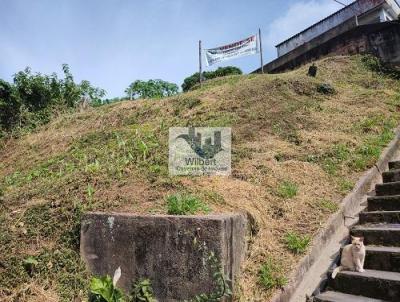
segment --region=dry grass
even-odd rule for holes
[[[277,289],[267,290],[260,285],[258,274],[261,266],[268,259],[279,262],[287,278],[302,256],[291,253],[285,245],[285,233],[292,232],[313,236],[318,232],[334,209],[363,171],[372,165],[382,147],[390,138],[390,129],[396,125],[399,115],[399,82],[375,73],[362,66],[360,57],[335,57],[316,62],[320,70],[316,79],[307,77],[305,67],[285,74],[236,76],[211,81],[201,89],[168,99],[124,102],[77,114],[61,116],[36,132],[7,143],[1,154],[0,173],[3,195],[0,199],[0,265],[0,298],[9,301],[32,301],[11,299],[26,292],[25,288],[35,284],[32,296],[40,297],[41,289],[52,294],[50,301],[70,301],[75,297],[83,297],[87,286],[87,275],[78,257],[77,232],[80,213],[89,210],[133,211],[139,213],[166,213],[165,195],[186,192],[198,196],[206,202],[214,212],[247,211],[254,219],[250,249],[240,281],[239,301],[267,301]],[[232,126],[233,140],[233,173],[231,177],[169,177],[167,173],[167,146],[168,126]],[[38,273],[29,278],[20,263],[29,255],[34,255],[39,261]],[[283,198],[278,189],[285,181],[296,185],[297,193],[289,198]],[[145,160],[130,142],[141,139],[151,146]],[[326,95],[316,92],[320,83],[329,83],[336,89],[336,94]],[[127,150],[133,153],[133,159],[124,161]],[[94,190],[88,195],[88,187]]]

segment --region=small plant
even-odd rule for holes
[[[151,284],[151,281],[148,279],[142,279],[135,283],[133,287],[132,298],[132,302],[156,302]]]
[[[259,271],[258,275],[259,279],[259,283],[266,289],[268,290],[274,288],[280,288],[284,286],[287,282],[286,278],[283,274],[281,266],[277,264],[270,258],[267,261],[263,263]]]
[[[285,236],[285,242],[288,249],[292,252],[296,254],[301,254],[305,252],[311,240],[310,236],[306,235],[302,236],[293,232],[288,232]]]
[[[97,278],[98,277],[93,277],[90,283],[90,289],[89,302],[126,302],[126,299],[123,293],[120,289],[116,287],[116,285],[121,275],[121,269],[119,268],[115,271],[113,280],[109,275],[103,277]]]
[[[288,199],[292,198],[297,195],[298,191],[298,186],[294,183],[290,181],[285,181],[278,187],[277,191],[277,195],[283,198],[287,198]]]
[[[167,213],[170,215],[192,215],[198,212],[202,212],[206,213],[210,212],[209,207],[205,204],[198,198],[194,196],[190,195],[182,194],[184,195],[178,194],[174,194],[176,195],[171,195],[167,197]]]
[[[38,262],[34,257],[30,256],[23,261],[23,265],[25,270],[28,274],[31,278],[34,273],[35,269],[39,263]]]
[[[95,192],[95,189],[89,184],[88,183],[87,190],[87,195],[89,199],[93,199],[92,198]]]
[[[221,264],[214,252],[208,252],[207,262],[210,266],[213,272],[213,278],[216,287],[216,291],[212,293],[208,294],[200,294],[196,296],[188,302],[219,302],[222,298],[227,297],[231,297],[232,293],[230,288],[225,277]],[[200,245],[198,247],[201,252],[204,248],[204,246]]]

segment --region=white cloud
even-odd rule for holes
[[[339,4],[331,0],[324,0],[320,1],[316,0],[309,0],[307,1],[301,1],[291,6],[287,12],[283,16],[279,17],[270,23],[269,28],[263,39],[263,44],[266,45],[266,51],[276,53],[275,45],[298,33],[306,28],[331,14],[341,8]]]

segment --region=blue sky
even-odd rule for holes
[[[184,78],[198,70],[198,40],[202,39],[204,48],[210,48],[236,41],[256,33],[260,27],[263,33],[264,63],[277,57],[274,45],[342,7],[332,0],[229,0],[149,0],[145,1],[129,0],[0,0],[0,78],[11,81],[13,74],[29,66],[35,71],[44,73],[61,72],[61,64],[68,63],[77,81],[86,79],[107,91],[107,97],[123,96],[125,88],[136,79],[158,78],[176,83],[180,86]],[[232,65],[240,67],[245,72],[249,72],[259,67],[259,56],[252,56],[233,60],[205,69],[211,70],[220,66]],[[342,0],[349,4],[351,0]]]

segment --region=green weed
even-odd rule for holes
[[[193,215],[199,212],[207,213],[211,211],[208,206],[202,201],[198,197],[190,195],[184,194],[176,194],[168,196],[166,199],[167,203],[167,213],[170,215]]]
[[[305,252],[311,240],[310,236],[306,235],[300,235],[294,232],[288,232],[285,236],[284,240],[288,249],[292,252],[296,254],[301,254]]]
[[[281,197],[282,198],[288,199],[292,198],[296,196],[298,192],[298,186],[294,182],[288,181],[283,181],[285,182],[281,183],[277,189],[277,195]]]
[[[152,288],[151,281],[148,279],[142,279],[137,282],[133,285],[132,298],[132,302],[157,302],[154,298],[154,293]]]
[[[280,288],[287,284],[287,278],[283,275],[283,271],[281,266],[275,262],[270,258],[268,260],[263,263],[260,269],[258,274],[259,280],[260,285],[264,287],[264,288],[268,290],[274,288]]]

